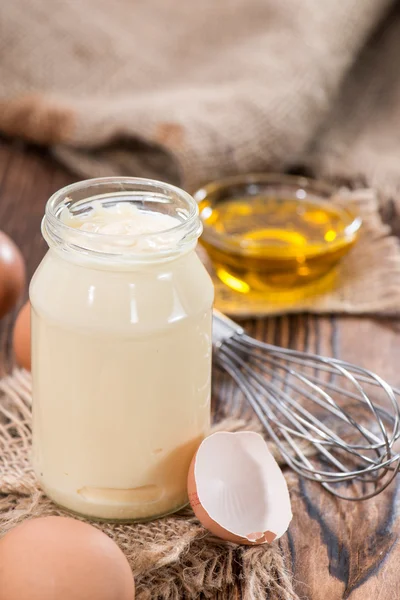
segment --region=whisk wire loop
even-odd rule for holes
[[[252,408],[287,465],[304,478],[318,482],[327,490],[339,498],[354,500],[371,498],[388,486],[400,469],[400,456],[395,450],[395,444],[400,436],[400,424],[399,391],[373,372],[342,360],[279,347],[253,339],[244,332],[242,328],[215,311],[214,318],[214,355],[216,363],[231,376]]]

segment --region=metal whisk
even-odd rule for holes
[[[374,373],[341,360],[282,348],[258,341],[247,335],[241,327],[217,311],[214,311],[213,334],[214,362],[230,374],[252,407],[287,464],[302,477],[319,482],[322,486],[337,497],[350,500],[370,499],[387,487],[400,469],[400,456],[393,445],[400,436],[400,411],[396,396],[400,393]]]

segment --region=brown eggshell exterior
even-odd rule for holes
[[[276,538],[276,534],[267,530],[262,537],[253,542],[252,542],[245,538],[236,535],[228,531],[212,519],[200,502],[197,492],[197,486],[195,476],[195,465],[197,456],[197,452],[192,460],[188,475],[188,495],[190,504],[196,516],[202,525],[211,533],[217,537],[229,542],[244,545],[249,545],[253,546],[271,542]]]
[[[106,535],[95,527],[72,518],[56,517],[46,517],[26,521],[12,530],[0,539],[0,600],[134,600],[135,592],[133,576],[128,561],[118,546]]]
[[[15,305],[21,297],[25,284],[25,264],[21,252],[15,244],[5,233],[0,231],[0,319],[6,315]]]
[[[21,309],[15,323],[13,335],[13,345],[16,361],[18,365],[30,371],[31,369],[31,311],[30,302],[28,301]]]

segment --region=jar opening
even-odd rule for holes
[[[194,247],[202,230],[197,203],[188,193],[174,186],[156,181],[138,178],[109,177],[82,181],[63,188],[54,194],[48,201],[42,225],[42,232],[49,246],[65,252],[72,252],[99,257],[115,257],[124,261],[150,261],[162,258],[172,258],[189,250]]]

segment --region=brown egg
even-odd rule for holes
[[[21,253],[12,240],[4,233],[0,231],[0,318],[6,315],[14,306],[22,295],[25,283],[25,267],[23,258]]]
[[[0,600],[133,600],[135,595],[133,576],[128,561],[117,545],[105,534],[91,525],[71,518],[55,517],[46,517],[26,521],[5,535],[0,541]]]
[[[255,432],[245,431],[241,432],[217,432],[203,440],[192,461],[188,476],[188,490],[189,500],[195,514],[204,527],[216,536],[227,541],[248,545],[262,544],[280,537],[288,528],[292,515],[288,488],[282,472],[261,435]]]
[[[31,371],[31,323],[30,302],[28,301],[21,309],[17,317],[14,328],[13,337],[13,346],[17,364],[21,367]]]

